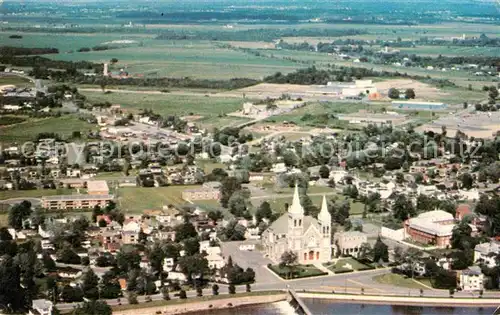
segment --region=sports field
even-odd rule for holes
[[[118,197],[118,204],[123,211],[131,213],[141,213],[145,210],[161,210],[163,206],[171,204],[179,206],[180,205],[187,204],[187,202],[182,199],[181,194],[183,190],[196,188],[201,186],[170,186],[166,187],[126,187],[120,188],[115,193]]]

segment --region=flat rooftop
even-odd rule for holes
[[[90,191],[109,191],[109,188],[107,182],[104,180],[94,180],[92,181],[88,181],[87,184],[87,190]]]
[[[95,199],[104,200],[112,200],[114,199],[114,195],[85,195],[81,194],[77,195],[76,194],[74,195],[61,195],[47,196],[43,196],[42,199],[44,201],[52,201],[73,200],[97,200]]]

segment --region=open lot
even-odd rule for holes
[[[181,194],[184,189],[192,189],[201,186],[169,186],[167,187],[127,187],[119,188],[116,193],[118,197],[118,204],[123,211],[131,213],[141,213],[145,210],[161,210],[163,206],[171,204],[176,205],[182,205],[188,203],[182,199]]]
[[[165,93],[125,93],[115,92],[107,94],[96,91],[84,91],[82,92],[87,98],[90,103],[105,102],[109,102],[113,104],[119,104],[126,109],[138,110],[143,109],[150,109],[157,113],[165,116],[170,115],[177,115],[181,116],[194,114],[204,116],[198,121],[205,122],[223,114],[233,112],[241,108],[244,101],[242,98],[196,95],[177,95]],[[234,119],[243,121],[246,119]],[[232,118],[227,120],[234,120]]]
[[[448,134],[453,135],[459,130],[471,137],[482,138],[493,138],[495,133],[499,131],[500,121],[500,112],[467,112],[459,114],[453,114],[442,116],[438,119],[434,121],[417,128],[417,131],[422,131],[431,130],[435,132],[441,132],[442,126],[446,127]]]
[[[417,281],[410,278],[408,278],[402,275],[389,273],[390,274],[386,274],[378,275],[373,277],[373,280],[381,284],[389,285],[406,288],[415,289],[428,289],[427,287],[421,284]]]
[[[57,189],[45,189],[23,190],[0,190],[0,200],[15,198],[39,198],[43,196],[60,195],[76,193],[76,190],[69,189],[63,188]]]
[[[73,131],[80,131],[82,134],[97,127],[95,126],[77,118],[77,117],[70,115],[65,115],[67,116],[36,119],[29,119],[24,122],[18,124],[0,127],[0,143],[20,142],[31,141],[35,139],[38,133],[45,132],[53,132],[58,134],[63,138],[67,138],[71,137]]]

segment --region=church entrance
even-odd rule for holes
[[[310,251],[309,254],[309,260],[314,260],[314,251]]]

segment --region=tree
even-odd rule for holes
[[[81,262],[81,258],[71,248],[66,247],[57,252],[57,262],[68,264],[80,264]]]
[[[407,263],[410,268],[411,279],[412,278],[414,277],[414,272],[418,263],[419,263],[421,258],[423,254],[420,250],[411,247],[406,250],[406,251],[404,255],[404,259],[405,263]]]
[[[10,255],[4,255],[0,261],[0,304],[6,306],[10,306],[12,310],[16,311],[20,310],[24,307],[25,303],[24,296],[24,290],[22,290],[19,269]]]
[[[179,295],[179,299],[185,299],[187,298],[186,291],[184,290],[180,290]]]
[[[65,302],[70,303],[75,302],[79,302],[83,301],[83,291],[78,287],[74,288],[68,285],[67,285],[63,287],[61,294],[61,299]]]
[[[31,212],[31,202],[25,200],[20,203],[14,205],[10,208],[8,216],[8,222],[11,227],[17,230],[21,229],[23,226],[23,221],[30,216]]]
[[[93,300],[91,301],[85,302],[81,305],[78,306],[73,312],[74,315],[110,315],[112,314],[112,310],[110,306],[104,301]]]
[[[461,183],[463,188],[466,189],[471,189],[473,185],[474,181],[474,180],[471,174],[467,173],[463,173],[460,177]]]
[[[217,284],[213,284],[212,287],[212,291],[213,295],[217,296],[219,293],[219,286]]]
[[[227,177],[222,180],[220,190],[221,195],[220,200],[221,205],[225,208],[229,207],[228,206],[229,200],[233,193],[239,190],[241,190],[241,183],[234,177]]]
[[[329,168],[327,167],[329,166],[323,165],[322,165],[319,170],[319,173],[320,177],[324,179],[329,178],[330,172]]]
[[[388,92],[388,97],[392,99],[399,99],[400,91],[398,89],[394,88],[390,88]]]
[[[220,220],[224,218],[223,213],[219,210],[215,210],[217,211],[210,211],[207,216],[208,216],[209,219],[212,220],[212,221],[214,225]]]
[[[261,222],[263,218],[270,219],[272,215],[272,210],[270,205],[269,202],[265,201],[261,203],[256,212],[256,218],[257,222]]]
[[[236,293],[236,289],[234,285],[232,284],[231,283],[228,287],[228,290],[229,294],[234,294]]]
[[[248,282],[246,285],[246,292],[251,292],[251,286]]]
[[[389,259],[388,246],[384,243],[382,241],[379,235],[373,249],[374,261],[377,262],[381,260],[388,263]]]
[[[128,292],[128,297],[127,295],[128,303],[131,304],[138,304],[137,294],[134,292]]]
[[[358,258],[363,261],[369,260],[369,256],[371,256],[373,251],[371,245],[368,243],[364,243],[360,246],[358,254]]]
[[[82,283],[81,287],[85,298],[93,300],[98,299],[99,295],[98,287],[99,279],[92,269],[91,268],[87,268],[87,269],[83,274],[82,279]]]
[[[404,195],[401,194],[396,197],[396,199],[392,208],[392,212],[393,212],[395,218],[400,219],[398,220],[403,221],[415,215],[416,213],[415,207],[414,207],[412,202]]]
[[[490,99],[494,101],[499,95],[499,91],[498,90],[495,86],[491,86],[489,89],[489,93],[488,94]]]
[[[202,297],[203,295],[202,288],[199,286],[196,287],[197,297]]]
[[[291,276],[293,275],[293,270],[298,261],[298,257],[296,253],[292,251],[285,251],[281,256],[280,264],[280,268],[288,270],[287,275],[287,279]]]
[[[407,90],[406,88],[405,94],[405,98],[408,99],[415,99],[416,95],[414,89],[410,88],[408,88]]]
[[[150,249],[148,257],[150,262],[151,268],[154,274],[161,274],[163,271],[163,262],[165,258],[165,254],[162,249],[158,244],[156,244]]]
[[[185,240],[185,239],[197,237],[198,235],[194,226],[189,220],[189,216],[185,216],[184,219],[184,223],[179,225],[175,227],[176,237],[176,242],[181,242]]]
[[[169,290],[167,286],[161,288],[162,298],[167,301],[171,299],[169,294]]]
[[[196,254],[191,256],[184,256],[179,258],[178,263],[182,271],[187,277],[190,282],[192,281],[194,275],[198,275],[201,279],[205,273],[208,272],[209,268],[207,259],[200,254]]]

